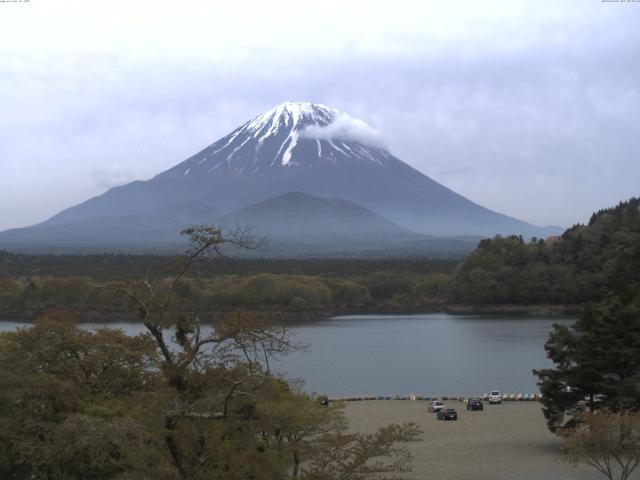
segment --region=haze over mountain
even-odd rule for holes
[[[14,249],[45,248],[124,248],[128,245],[155,247],[175,243],[180,228],[195,223],[245,223],[279,240],[312,241],[318,246],[320,237],[330,238],[337,247],[344,238],[345,245],[358,237],[383,240],[414,241],[421,235],[437,236],[515,234],[544,237],[559,230],[552,228],[541,228],[492,211],[478,205],[429,178],[386,151],[376,131],[363,122],[319,104],[285,102],[251,120],[188,159],[146,181],[138,181],[114,188],[99,196],[63,211],[43,223],[27,228],[10,230],[0,233],[0,246]]]

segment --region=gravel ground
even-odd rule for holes
[[[410,479],[449,480],[497,480],[508,479],[531,480],[535,479],[554,480],[595,480],[605,478],[588,466],[575,469],[559,460],[559,442],[547,429],[540,405],[536,402],[507,402],[500,405],[485,405],[484,412],[467,412],[464,403],[455,401],[445,402],[449,408],[455,408],[458,413],[458,421],[437,421],[435,414],[427,413],[427,401],[393,401],[364,401],[348,402],[346,411],[352,430],[363,432],[373,432],[377,427],[390,423],[416,422],[424,432],[422,441],[409,445],[409,449],[414,456],[413,471],[405,476]]]

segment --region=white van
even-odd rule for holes
[[[501,404],[502,402],[502,397],[500,392],[498,391],[491,391],[490,395],[489,396],[489,403],[492,404]]]

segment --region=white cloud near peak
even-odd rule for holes
[[[342,140],[358,142],[364,145],[385,148],[385,143],[380,132],[362,120],[352,117],[345,113],[338,113],[333,122],[326,126],[309,126],[303,132],[301,137],[305,138],[319,140]]]

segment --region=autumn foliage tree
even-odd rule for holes
[[[640,464],[640,413],[616,413],[605,410],[597,413],[586,413],[581,416],[579,426],[566,432],[562,436],[562,455],[564,460],[573,465],[585,464],[597,470],[610,480],[628,480]]]

